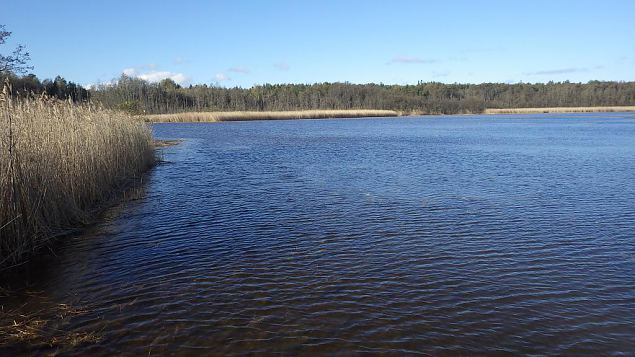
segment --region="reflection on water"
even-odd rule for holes
[[[70,238],[43,264],[33,264],[21,278],[28,286],[5,283],[12,291],[1,298],[4,311],[26,315],[36,312],[47,323],[48,338],[75,337],[51,348],[75,354],[211,353],[215,354],[281,352],[290,354],[346,352],[450,354],[463,353],[604,354],[635,351],[635,315],[635,184],[635,122],[618,114],[489,116],[155,125],[158,138],[185,138],[181,145],[165,149],[166,164],[158,166],[149,177],[144,198],[124,205],[121,211],[81,236]],[[49,351],[50,347],[25,343],[4,347],[11,352]]]

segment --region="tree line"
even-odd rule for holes
[[[23,76],[19,76],[13,73],[0,73],[0,79],[1,83],[9,83],[13,95],[20,96],[39,95],[44,94],[48,96],[64,100],[70,99],[75,102],[82,102],[90,100],[90,91],[78,84],[71,81],[66,80],[60,76],[57,76],[53,79],[48,79],[40,80],[35,74],[30,74]]]
[[[505,84],[501,83],[466,84],[447,84],[435,82],[422,82],[412,85],[361,84],[341,83],[293,84],[273,84],[257,85],[250,88],[234,87],[230,88],[201,84],[184,87],[169,79],[155,83],[123,75],[116,81],[87,89],[59,76],[41,81],[33,74],[22,76],[9,73],[0,75],[0,80],[9,82],[16,95],[43,94],[61,99],[98,102],[107,108],[124,110],[133,114],[156,114],[195,111],[274,111],[320,109],[383,109],[430,114],[480,113],[487,108],[615,106],[635,105],[635,82],[592,81],[585,83],[562,82]]]
[[[502,108],[584,106],[600,106],[635,105],[635,82],[591,81],[587,83],[558,82],[505,84],[501,83],[466,84],[447,84],[435,82],[420,82],[414,85],[359,84],[343,83],[291,84],[273,84],[257,85],[250,88],[227,88],[203,84],[182,87],[168,78],[155,84],[136,78],[121,76],[116,82],[95,87],[90,92],[91,98],[100,102],[107,107],[121,109],[138,114],[143,113],[154,114],[193,111],[273,111],[319,109],[384,109],[435,114],[480,113],[487,108]]]

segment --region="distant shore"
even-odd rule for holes
[[[439,113],[407,112],[388,110],[357,109],[353,110],[309,110],[287,111],[255,111],[191,112],[164,114],[139,115],[144,121],[153,123],[172,122],[217,122],[238,121],[271,120],[314,119],[343,118],[386,117],[411,116],[438,115],[444,115]],[[601,107],[564,107],[530,108],[485,109],[482,113],[462,113],[465,114],[526,114],[549,113],[579,113],[602,112],[635,112],[635,106],[603,106]]]
[[[635,112],[635,106],[599,106],[597,107],[557,107],[535,108],[519,108],[497,109],[486,109],[482,114],[526,114],[549,113],[580,113],[603,112]]]

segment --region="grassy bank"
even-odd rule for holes
[[[44,98],[17,100],[10,96],[6,87],[0,97],[0,268],[18,263],[31,253],[47,242],[50,237],[61,234],[90,220],[95,208],[112,196],[113,192],[132,179],[138,177],[154,163],[155,157],[151,131],[144,123],[134,120],[126,114]]]
[[[501,109],[486,109],[483,114],[525,114],[548,113],[578,113],[601,112],[631,112],[635,111],[635,106],[600,106],[596,107],[560,107],[538,108],[523,108]]]
[[[143,119],[149,122],[211,122],[234,121],[270,120],[309,119],[342,118],[381,117],[399,116],[400,115],[397,111],[389,110],[374,110],[360,109],[358,110],[312,110],[290,111],[265,111],[259,112],[255,111],[233,112],[191,112],[168,114],[144,115]]]

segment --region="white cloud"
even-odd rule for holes
[[[136,69],[132,68],[127,68],[122,71],[123,74],[129,77],[133,77],[136,76],[137,72]]]
[[[166,79],[171,79],[178,84],[182,84],[189,81],[189,77],[188,77],[181,73],[175,73],[167,71],[151,71],[137,75],[137,79],[138,78],[146,80],[150,82],[157,82]]]
[[[83,85],[84,88],[91,89],[95,89],[102,86],[109,87],[113,86],[117,84],[117,80],[115,79],[111,79],[113,80],[105,81],[97,80],[97,82],[95,83],[91,83]]]
[[[217,73],[215,76],[215,80],[219,82],[228,81],[229,81],[232,79],[223,73]]]
[[[153,70],[141,73],[135,68],[127,68],[122,71],[122,73],[127,76],[142,79],[151,82],[158,82],[165,79],[170,79],[180,85],[185,85],[191,82],[191,78],[182,73],[178,73],[166,71],[159,71]]]

